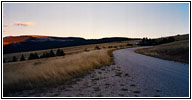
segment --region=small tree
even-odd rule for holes
[[[34,59],[38,59],[39,57],[37,53],[30,53],[28,60],[29,58],[29,60]]]
[[[49,57],[54,57],[55,55],[53,51],[54,50],[50,50],[49,55]]]
[[[25,58],[23,54],[22,55],[20,59],[20,61],[25,61]]]
[[[56,53],[56,56],[64,56],[65,54],[63,51],[63,50],[58,49]]]
[[[34,53],[34,57],[35,59],[39,59],[39,57],[37,53]]]
[[[60,53],[61,56],[64,56],[65,54],[63,50],[61,50]]]
[[[46,53],[44,51],[43,54],[39,57],[42,58],[46,58]]]
[[[60,56],[60,51],[62,50],[58,49],[57,48],[56,55],[56,56]]]
[[[16,62],[17,60],[17,59],[14,55],[12,61],[12,62]]]

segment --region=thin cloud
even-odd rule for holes
[[[33,22],[15,22],[14,25],[21,26],[31,26],[36,24]]]

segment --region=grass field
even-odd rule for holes
[[[177,41],[170,43],[160,45],[152,47],[153,48],[137,49],[136,52],[139,53],[144,54],[150,56],[152,56],[164,59],[176,61],[185,63],[189,63],[189,40],[180,40],[182,41]]]
[[[95,68],[101,67],[105,65],[110,65],[112,61],[112,49],[104,49],[102,50],[93,50],[89,52],[84,52],[76,54],[68,55],[60,57],[46,58],[45,59],[29,60],[20,62],[16,62],[4,63],[3,66],[3,86],[4,94],[5,94],[11,91],[16,91],[25,89],[30,88],[36,88],[59,84],[65,82],[65,80],[71,79],[71,78],[80,76],[94,69]]]
[[[108,46],[127,47],[126,45],[129,44],[135,44],[137,40],[130,40],[130,41],[114,42],[107,43],[95,44],[87,45],[75,46],[69,47],[59,48],[64,51],[66,55],[68,55],[78,53],[84,52],[85,49],[90,50],[94,50],[96,45],[103,49],[109,48],[108,47]],[[15,53],[7,54],[3,54],[3,60],[4,58],[7,62],[8,61],[12,60],[13,56],[16,56],[18,60],[19,58],[20,60],[20,58],[22,54],[26,57],[24,58],[28,58],[28,57],[30,53],[34,53],[35,52],[39,54],[37,55],[41,55],[42,53],[47,51],[48,53],[50,50],[51,49],[47,49],[45,50],[32,51],[26,52]],[[53,49],[52,50],[56,53],[57,48]]]
[[[112,57],[112,50],[117,49],[131,47],[126,45],[129,44],[135,44],[136,40],[132,41],[117,42],[107,43],[97,44],[87,45],[77,46],[61,48],[60,49],[64,51],[66,55],[65,56],[61,56],[55,57],[30,60],[13,62],[3,63],[3,88],[4,94],[8,93],[11,91],[15,91],[33,88],[46,87],[57,85],[61,83],[65,83],[68,80],[75,77],[79,77],[91,71],[95,68],[101,67],[106,65],[110,65],[113,62]],[[39,54],[39,55],[46,51],[50,51],[50,48],[49,50],[45,50],[26,52],[7,54],[3,55],[3,58],[10,59],[14,56],[15,56],[19,59],[22,54],[27,58],[28,57],[30,53],[35,52]],[[98,50],[95,50],[96,45],[100,47],[102,49]],[[113,48],[108,49],[108,46],[113,46]],[[52,49],[55,53],[57,49],[57,48],[56,49]],[[87,49],[89,51],[88,52],[83,50]]]

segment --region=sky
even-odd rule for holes
[[[140,38],[145,37],[154,38],[174,35],[181,34],[185,34],[189,33],[189,3],[127,3],[91,3],[60,3],[62,2],[56,3],[3,3],[3,36],[33,35],[44,35],[48,36],[69,37],[82,37],[88,39],[93,39],[107,37],[121,37]]]

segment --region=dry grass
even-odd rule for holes
[[[139,53],[147,55],[156,57],[164,59],[177,61],[180,62],[189,63],[189,40],[181,40],[183,41],[178,41],[170,43],[160,45],[156,46],[155,46],[151,48],[139,49],[135,51],[138,53]]]
[[[85,48],[87,48],[87,50],[94,50],[94,49],[96,45],[103,49],[104,46],[105,48],[105,49],[109,47],[107,46],[117,46],[117,47],[121,46],[125,47],[128,43],[130,44],[134,44],[139,40],[130,40],[130,41],[114,42],[107,43],[95,44],[86,45],[76,46],[69,47],[59,48],[64,51],[66,55],[70,55],[72,54],[84,52]],[[3,54],[3,58],[7,61],[8,59],[8,61],[12,60],[13,56],[16,56],[19,60],[20,58],[22,54],[23,54],[27,59],[30,53],[34,53],[35,52],[39,54],[37,55],[41,55],[42,53],[47,51],[48,53],[50,50],[51,49],[47,49],[45,50],[32,51],[26,52],[15,53],[7,54]],[[57,49],[57,48],[53,49],[52,49],[55,53]]]
[[[57,84],[65,82],[67,80],[77,76],[82,75],[82,74],[90,71],[97,67],[101,67],[102,66],[111,64],[112,60],[112,50],[106,49],[102,49],[104,50],[95,50],[88,52],[83,52],[78,54],[68,55],[60,57],[56,57],[43,59],[31,60],[19,62],[4,63],[3,66],[3,88],[4,94],[11,91],[15,91],[24,89],[29,88],[35,88]]]

